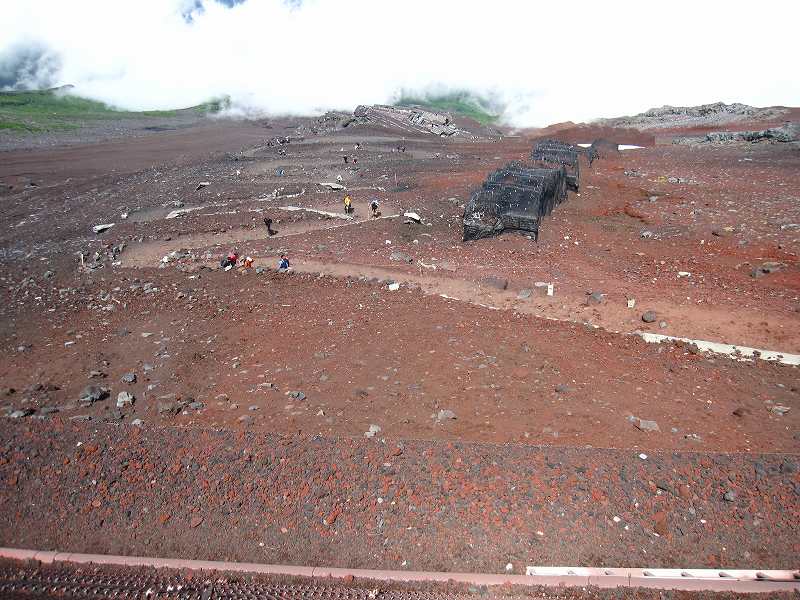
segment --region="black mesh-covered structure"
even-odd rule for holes
[[[567,191],[567,174],[563,166],[553,169],[530,168],[518,163],[509,163],[508,165],[489,174],[481,187],[473,192],[465,207],[464,218],[464,241],[479,239],[496,235],[506,230],[515,230],[532,233],[537,238],[541,218],[549,214],[555,206],[566,199]]]
[[[592,142],[592,144],[589,150],[594,150],[594,158],[605,158],[619,153],[618,144],[609,140],[602,138],[598,138]]]
[[[594,146],[592,146],[583,149],[583,153],[584,153],[587,159],[589,165],[591,168],[592,163],[600,157],[599,154]]]
[[[531,160],[534,166],[542,168],[557,168],[562,167],[566,170],[568,186],[576,192],[579,188],[580,173],[579,154],[579,150],[576,146],[555,140],[543,140],[536,143],[531,153]]]

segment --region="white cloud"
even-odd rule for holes
[[[307,0],[299,6],[278,0],[249,0],[229,8],[213,0],[204,0],[189,23],[182,16],[193,0],[83,0],[74,3],[55,0],[4,1],[4,32],[0,52],[27,41],[45,44],[61,57],[60,83],[76,84],[77,92],[134,110],[191,106],[214,96],[229,94],[239,103],[278,113],[304,113],[351,108],[360,103],[388,102],[400,88],[422,90],[435,86],[495,93],[508,105],[508,119],[521,126],[633,113],[661,104],[696,104],[720,100],[762,105],[800,105],[800,82],[793,63],[797,51],[792,36],[782,33],[785,24],[800,22],[800,2],[765,0],[754,10],[734,2],[676,0],[656,3],[629,0],[546,3],[505,0],[478,3],[455,0]]]

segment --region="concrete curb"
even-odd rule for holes
[[[485,586],[509,585],[563,587],[583,587],[591,585],[603,588],[630,587],[643,587],[653,589],[694,591],[728,591],[746,593],[788,591],[800,592],[800,572],[787,570],[735,570],[619,569],[565,567],[528,567],[527,575],[378,570],[267,564],[106,555],[18,549],[0,547],[0,558],[24,561],[32,560],[47,564],[59,562],[67,563],[235,572],[274,575],[340,579],[351,576],[355,578],[392,582],[454,582]]]

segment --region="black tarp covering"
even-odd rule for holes
[[[563,167],[566,171],[568,186],[576,192],[579,188],[580,173],[579,154],[579,150],[576,146],[555,140],[543,140],[536,143],[531,153],[531,159],[533,166],[544,168],[556,168]]]
[[[489,174],[480,189],[474,191],[465,207],[464,218],[464,241],[479,239],[495,235],[507,230],[517,230],[531,233],[537,238],[541,218],[549,214],[557,204],[566,199],[567,189],[566,170],[562,167],[552,169],[528,168],[519,163],[511,163]]]
[[[619,153],[618,144],[602,138],[598,138],[592,142],[592,144],[589,150],[594,150],[594,158],[604,158]]]

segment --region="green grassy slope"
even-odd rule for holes
[[[217,112],[227,105],[227,99],[215,99],[201,105],[180,111],[175,110],[159,111],[143,111],[139,112],[119,110],[100,102],[67,94],[57,90],[41,90],[20,92],[0,92],[0,130],[24,132],[32,132],[77,129],[89,123],[105,120],[148,117],[157,118],[175,117],[182,112],[191,111],[201,114]]]
[[[490,125],[496,123],[499,117],[483,100],[467,92],[454,92],[446,94],[422,96],[404,93],[394,105],[399,106],[421,106],[433,110],[455,114],[470,118],[484,125]]]

